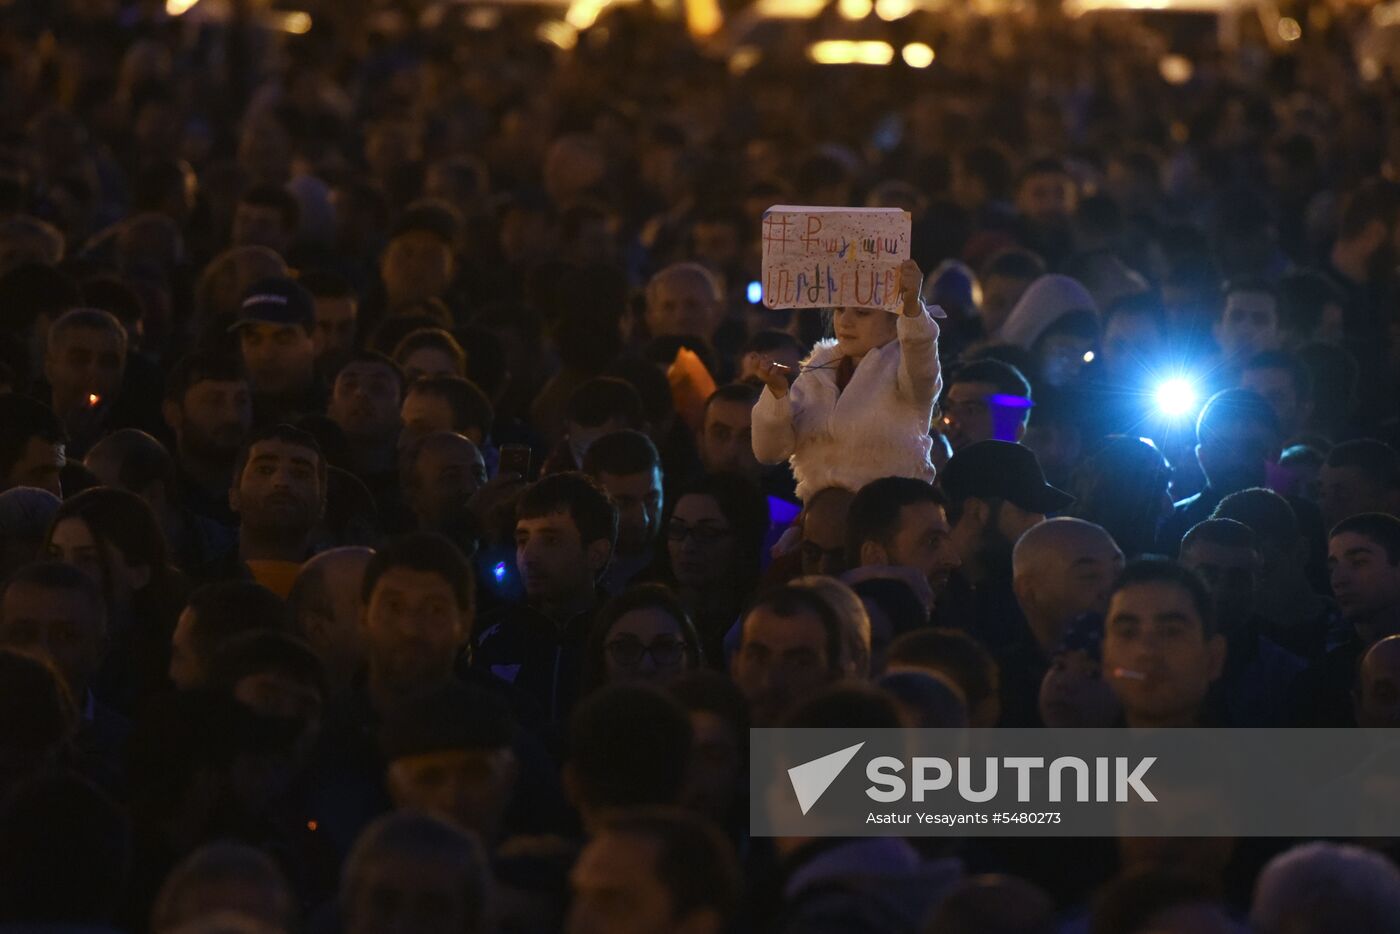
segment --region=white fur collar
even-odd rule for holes
[[[808,357],[802,361],[802,367],[809,367],[826,366],[838,360],[842,355],[839,349],[839,342],[833,338],[816,341]]]

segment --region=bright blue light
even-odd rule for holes
[[[1177,418],[1193,414],[1198,401],[1198,393],[1195,387],[1189,380],[1182,378],[1172,378],[1159,384],[1154,395],[1156,406],[1161,413],[1172,418]]]
[[[1026,397],[1010,394],[990,394],[984,400],[991,405],[1009,409],[1028,409],[1033,407],[1034,403]]]
[[[746,288],[747,300],[752,304],[758,304],[762,303],[763,293],[761,282],[757,281],[751,281]]]
[[[497,583],[503,582],[507,574],[507,566],[505,562],[498,562],[493,569],[493,574]]]

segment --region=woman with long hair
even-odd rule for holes
[[[760,551],[769,526],[767,500],[753,483],[741,475],[720,473],[705,476],[682,489],[671,506],[663,526],[665,544],[664,561],[672,587],[695,624],[708,665],[724,668],[723,639],[758,584],[760,569]]]
[[[584,669],[585,691],[620,681],[641,680],[663,685],[681,672],[698,669],[704,661],[698,635],[679,599],[664,584],[646,583],[631,587],[606,602],[595,619],[585,648]]]
[[[41,553],[43,557],[72,565],[87,574],[102,590],[107,612],[108,652],[95,689],[105,702],[123,712],[130,712],[138,701],[166,687],[171,635],[185,601],[187,587],[184,578],[170,563],[167,542],[148,504],[134,493],[103,487],[86,490],[63,503],[54,515]]]

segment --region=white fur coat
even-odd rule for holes
[[[935,470],[929,458],[932,443],[929,432],[933,406],[942,386],[937,350],[939,327],[927,312],[914,318],[900,315],[897,327],[898,339],[870,352],[861,360],[844,391],[836,390],[836,368],[841,356],[835,339],[817,342],[787,396],[779,400],[765,387],[753,411],[752,434],[754,453],[762,464],[775,464],[789,460],[797,483],[797,496],[804,501],[826,487],[839,486],[855,491],[871,481],[886,476],[904,476],[932,482]]]

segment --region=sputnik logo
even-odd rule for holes
[[[804,817],[852,760],[864,745],[862,742],[788,769],[788,774],[802,813]]]

